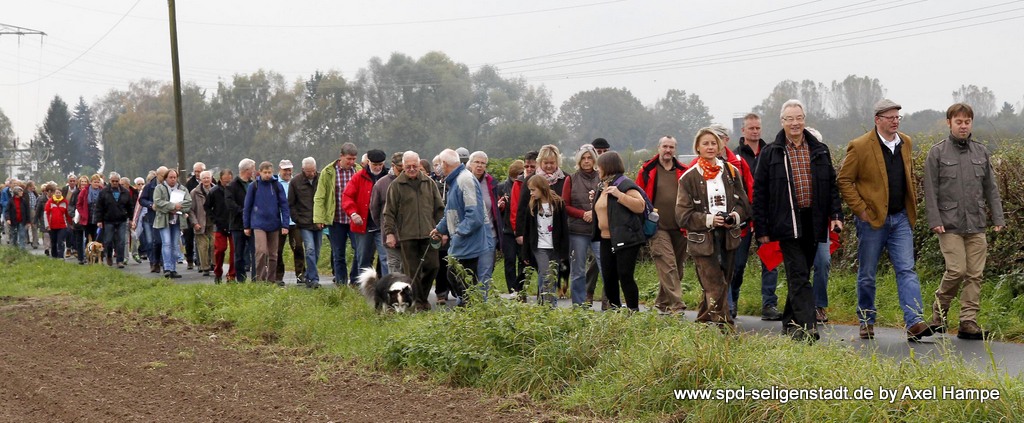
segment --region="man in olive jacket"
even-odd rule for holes
[[[946,316],[952,300],[961,288],[958,338],[978,341],[988,334],[977,325],[982,277],[987,253],[986,229],[989,224],[989,213],[996,232],[1006,226],[1001,201],[988,150],[981,144],[971,138],[973,111],[968,104],[956,103],[947,110],[947,121],[951,134],[944,140],[937,143],[929,150],[925,164],[924,188],[928,225],[938,236],[939,246],[944,258],[946,268],[940,287],[936,290],[931,329],[943,333],[946,329]]]
[[[388,190],[383,213],[382,231],[385,237],[385,244],[391,248],[401,248],[404,271],[413,281],[414,311],[430,310],[428,299],[431,281],[435,279],[439,267],[437,250],[430,247],[430,234],[442,217],[445,207],[435,183],[425,173],[421,172],[419,155],[411,150],[403,153],[403,172],[392,183]]]

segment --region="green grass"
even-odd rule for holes
[[[618,420],[735,421],[1020,421],[1024,416],[1024,384],[1021,379],[977,371],[952,355],[941,361],[895,360],[879,355],[866,355],[851,348],[831,345],[804,345],[776,336],[727,336],[711,327],[645,313],[599,313],[570,309],[553,310],[500,299],[450,312],[435,312],[401,316],[376,314],[363,298],[349,288],[316,290],[282,289],[263,284],[215,285],[176,285],[160,280],[141,278],[101,266],[74,266],[2,247],[0,262],[5,277],[0,282],[0,296],[73,295],[110,308],[152,315],[167,314],[191,323],[229,326],[250,342],[300,347],[326,359],[352,360],[362,367],[425,374],[439,383],[475,387],[500,396],[522,393],[572,415]],[[887,388],[947,386],[998,389],[1002,399],[988,402],[940,400],[855,401],[767,400],[675,400],[673,389],[779,388]],[[750,282],[740,309],[759,306],[759,285]],[[647,263],[637,271],[648,297],[654,273]],[[687,304],[693,307],[696,293],[688,268]],[[896,319],[887,311],[884,319]]]

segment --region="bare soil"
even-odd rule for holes
[[[383,374],[357,370],[351,365],[320,362],[306,352],[235,343],[225,329],[191,326],[170,319],[144,318],[103,311],[68,298],[7,298],[0,298],[0,422],[269,422],[397,422],[440,421],[454,418],[467,422],[520,422],[553,420],[552,416],[521,398],[495,399],[475,390],[448,388],[393,374]]]

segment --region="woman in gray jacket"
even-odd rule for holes
[[[154,202],[153,207],[156,213],[153,226],[159,233],[161,240],[164,277],[173,279],[182,277],[176,271],[177,258],[181,255],[180,247],[181,235],[180,224],[187,219],[187,212],[191,210],[192,200],[184,185],[178,183],[178,175],[177,170],[168,170],[165,180],[156,186],[154,193]]]

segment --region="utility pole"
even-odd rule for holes
[[[32,150],[18,150],[20,142],[16,136],[9,150],[7,145],[0,144],[0,161],[4,162],[0,170],[11,176],[18,157],[23,161],[19,164],[24,166],[24,158],[30,154]],[[7,35],[13,35],[17,36],[32,35],[47,36],[45,32],[37,30],[1,23],[0,24],[0,36]],[[33,174],[36,169],[32,169]],[[33,165],[37,164],[34,161]]]
[[[182,101],[177,39],[176,23],[175,0],[168,0],[169,10],[169,19],[173,81],[176,125],[177,148],[178,162],[176,171],[180,173],[186,167],[185,160]]]
[[[43,36],[48,35],[44,32],[40,31],[7,24],[0,23],[0,35],[16,35],[20,36],[25,35],[39,35]]]

